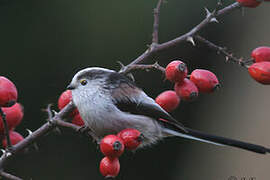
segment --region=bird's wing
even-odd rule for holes
[[[169,114],[158,105],[153,99],[148,96],[132,82],[130,82],[127,78],[125,83],[122,78],[122,82],[118,84],[118,86],[111,89],[111,94],[113,101],[113,102],[121,111],[128,112],[133,114],[144,115],[152,118],[159,121],[160,118],[166,120],[166,122],[176,127],[186,133],[187,133],[187,131],[181,123],[176,120]]]

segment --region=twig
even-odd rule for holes
[[[1,115],[4,127],[4,133],[7,143],[7,149],[11,149],[12,145],[11,146],[11,142],[9,134],[9,130],[8,125],[6,119],[6,115],[3,111],[1,107],[0,108],[0,115]]]
[[[219,46],[200,36],[201,35],[196,35],[195,38],[199,41],[203,43],[209,47],[210,48],[224,55],[225,55],[226,61],[229,61],[234,62],[240,65],[240,66],[247,67],[247,62],[248,64],[249,60],[245,61],[244,62],[242,58],[236,58],[233,54],[226,51],[226,48],[222,47]]]
[[[43,125],[38,129],[31,134],[29,135],[23,140],[17,144],[12,147],[13,148],[7,151],[9,152],[3,154],[0,159],[0,169],[4,169],[5,164],[14,156],[16,155],[24,149],[34,143],[38,139],[46,134],[52,130],[57,126],[57,123],[54,123],[61,120],[65,121],[65,119],[70,112],[75,108],[74,104],[71,102],[51,119],[52,120],[48,122]]]
[[[155,9],[154,10],[154,18],[153,29],[152,40],[152,44],[158,44],[158,39],[159,25],[159,21],[160,9],[161,5],[163,2],[163,0],[159,0],[157,5]]]
[[[144,70],[156,69],[162,72],[163,73],[165,73],[165,68],[161,66],[156,62],[156,63],[148,65],[144,64],[135,64],[130,66],[126,69],[124,73],[127,74],[134,70],[139,70],[137,69]]]
[[[232,11],[241,7],[241,5],[237,2],[236,2],[216,12],[217,11],[213,11],[211,14],[207,13],[207,15],[205,19],[195,27],[185,34],[178,37],[174,39],[161,44],[157,44],[154,46],[150,46],[150,48],[148,49],[142,54],[134,60],[129,64],[120,70],[122,73],[126,71],[129,67],[130,66],[141,63],[153,56],[153,55],[169,48],[171,48],[185,41],[191,41],[194,35],[211,22],[216,20],[215,19],[215,18],[227,14]]]
[[[66,122],[62,120],[55,120],[55,124],[60,127],[63,127],[71,129],[77,132],[79,132],[82,127],[80,126],[78,126],[74,124],[67,122]]]
[[[0,171],[0,176],[1,176],[9,180],[22,180],[22,179],[16,176],[10,174],[3,171]]]

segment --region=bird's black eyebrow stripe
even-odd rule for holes
[[[89,78],[94,79],[101,77],[104,77],[105,74],[110,73],[112,72],[108,72],[100,70],[93,70],[85,72],[77,77],[78,80],[85,78]]]
[[[110,74],[107,79],[107,83],[110,84],[120,85],[121,83],[125,83],[129,85],[134,86],[136,87],[136,83],[132,81],[126,76],[122,74],[115,72],[114,72]]]

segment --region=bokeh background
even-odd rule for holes
[[[49,103],[53,103],[56,110],[57,99],[77,71],[83,68],[91,66],[99,66],[119,70],[118,61],[127,64],[143,52],[151,41],[152,25],[152,12],[157,0],[139,0],[133,1],[119,0],[115,1],[105,0],[88,1],[78,0],[48,0],[44,1],[28,0],[0,0],[0,74],[8,77],[16,84],[19,92],[19,101],[25,106],[25,116],[22,124],[16,130],[26,136],[26,128],[34,130],[46,122],[47,115],[42,111]],[[179,108],[171,114],[189,127],[215,134],[264,145],[270,147],[270,125],[270,104],[269,87],[258,84],[249,77],[247,70],[231,63],[226,63],[224,58],[200,44],[194,48],[190,43],[184,43],[174,48],[163,52],[155,59],[149,60],[149,64],[157,60],[164,66],[173,59],[181,59],[187,63],[190,71],[196,68],[205,68],[214,72],[220,80],[222,85],[221,90],[212,94],[201,94],[197,100],[190,103],[182,102]],[[258,180],[269,179],[270,175],[269,169],[270,155],[260,155],[229,147],[220,147],[178,138],[169,138],[150,148],[138,151],[136,154],[128,153],[121,157],[121,173],[118,179],[148,179],[193,180],[197,179],[208,180],[227,180],[231,175],[241,179],[254,177]],[[64,129],[61,135],[55,134],[49,134],[38,141],[39,151],[26,155],[21,155],[9,165],[7,171],[26,179],[41,180],[72,180],[103,179],[99,173],[98,166],[102,156],[96,145],[86,138]],[[249,58],[252,49],[261,45],[270,45],[269,2],[254,9],[245,9],[244,16],[240,10],[235,11],[229,15],[219,19],[220,24],[212,24],[204,29],[201,34],[213,42],[227,47],[239,57]],[[205,17],[204,7],[212,9],[216,6],[216,0],[179,1],[171,0],[162,6],[160,21],[160,41],[164,42],[185,33]],[[150,96],[155,97],[164,90],[171,89],[174,85],[164,82],[160,72],[139,72],[135,74],[137,84],[145,90]],[[234,0],[227,0],[224,5],[231,4]]]

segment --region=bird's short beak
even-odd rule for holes
[[[75,89],[75,86],[71,84],[70,83],[67,87],[68,90],[72,90]]]

